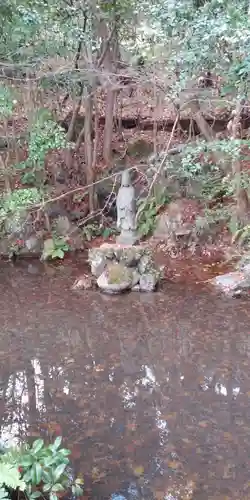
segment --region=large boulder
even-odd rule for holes
[[[210,280],[210,283],[219,291],[223,292],[226,296],[231,297],[246,297],[250,296],[250,274],[248,275],[241,271],[233,271],[235,272],[230,272],[216,277]]]
[[[71,233],[72,229],[72,224],[68,216],[66,215],[62,215],[64,216],[59,215],[53,222],[53,228],[55,232],[58,236],[62,236],[66,237]]]
[[[8,214],[4,223],[4,233],[17,239],[22,239],[27,238],[34,232],[33,226],[32,217],[27,210],[21,210],[14,213]]]
[[[58,215],[53,221],[52,228],[54,233],[57,237],[61,237],[70,242],[70,249],[74,251],[77,250],[82,250],[84,247],[84,241],[83,236],[81,232],[77,226],[71,221],[69,215],[66,214],[62,215]]]
[[[139,159],[146,158],[153,153],[154,147],[153,143],[149,142],[142,138],[140,138],[128,144],[127,151],[127,155]]]
[[[199,213],[200,209],[199,203],[193,200],[185,199],[180,199],[170,203],[164,212],[163,212],[158,216],[155,229],[153,234],[154,238],[167,241],[184,246],[188,246],[192,244],[195,239],[196,234],[195,223],[197,213]]]
[[[237,264],[237,270],[241,271],[244,275],[249,276],[250,276],[250,254],[247,254],[243,256]]]

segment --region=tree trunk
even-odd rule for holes
[[[92,132],[93,110],[93,97],[92,88],[89,86],[85,91],[85,114],[84,137],[85,156],[86,168],[86,179],[88,188],[89,204],[89,209],[90,213],[95,211],[95,207],[94,182],[93,160],[92,155],[93,150],[92,137]]]
[[[109,166],[111,161],[112,146],[113,132],[113,123],[114,109],[117,96],[117,91],[115,90],[109,89],[107,93],[106,101],[105,120],[104,134],[103,153],[103,157],[107,165]]]
[[[200,107],[198,99],[194,98],[190,104],[190,108],[192,113],[192,117],[195,121],[200,131],[206,140],[207,142],[211,142],[216,139],[216,135],[213,130],[207,122],[203,116]],[[211,152],[211,156],[215,164],[220,166],[223,172],[228,171],[228,166],[224,156],[221,152]]]
[[[249,207],[249,200],[247,190],[242,186],[241,171],[241,163],[239,158],[235,158],[232,162],[232,171],[233,177],[235,181],[236,187],[235,195],[236,199],[236,208],[238,221],[243,224],[247,222],[246,218],[247,218]],[[241,112],[242,104],[240,100],[237,103],[234,116],[232,120],[231,126],[232,132],[232,139],[235,140],[241,137]]]
[[[74,132],[76,123],[79,113],[81,107],[82,99],[82,92],[81,94],[77,99],[76,104],[74,109],[69,127],[67,133],[66,137],[69,142],[72,141],[72,140],[74,136]]]
[[[116,74],[117,70],[117,62],[119,53],[118,36],[116,27],[116,23],[114,21],[114,27],[111,33],[109,35],[106,24],[103,21],[100,25],[100,32],[103,39],[103,46],[102,53],[104,54],[103,59],[103,64],[106,72],[110,75]],[[107,165],[109,166],[111,162],[112,149],[112,145],[114,117],[114,110],[118,92],[112,86],[112,81],[111,86],[107,91],[106,101],[105,118],[104,136],[103,151],[103,157]]]
[[[209,142],[215,139],[215,135],[212,129],[203,116],[200,107],[198,99],[193,99],[190,103],[190,107],[192,114],[192,116],[205,139]]]

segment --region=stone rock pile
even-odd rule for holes
[[[161,277],[161,270],[156,265],[153,256],[152,250],[146,245],[121,245],[116,243],[112,244],[106,243],[97,248],[93,248],[89,250],[88,259],[91,269],[91,273],[95,278],[98,286],[103,292],[111,294],[118,294],[129,290],[150,292],[155,291]]]

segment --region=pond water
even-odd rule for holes
[[[86,498],[96,500],[117,499],[174,500],[173,490],[187,487],[183,499],[250,499],[250,302],[219,297],[199,284],[166,283],[160,291],[154,294],[130,294],[118,297],[109,297],[94,291],[71,292],[70,287],[81,266],[81,261],[44,269],[37,264],[24,263],[14,267],[2,264],[0,282],[1,331],[0,336],[0,413],[1,439],[10,443],[18,443],[27,438],[41,436],[48,440],[62,434],[66,446],[71,449],[75,474],[84,476],[86,487]],[[187,493],[188,485],[196,485],[195,493]]]

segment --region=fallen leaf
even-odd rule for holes
[[[211,423],[209,421],[203,420],[199,422],[198,423],[199,427],[205,428],[209,426],[208,425]]]
[[[168,467],[174,470],[180,469],[182,466],[181,462],[174,460],[170,461],[167,461],[167,463]]]
[[[144,473],[144,467],[142,466],[138,466],[133,469],[134,474],[138,477],[143,475]]]
[[[93,467],[91,475],[92,475],[92,481],[94,482],[98,482],[99,480],[104,478],[105,476],[106,478],[106,474],[105,472],[101,472],[98,468],[99,467]]]
[[[127,425],[127,429],[133,432],[137,429],[137,425],[134,423],[128,423]]]
[[[104,366],[103,366],[99,364],[100,365],[96,365],[95,370],[96,372],[100,372],[104,371]]]
[[[155,500],[163,500],[165,496],[165,492],[163,491],[155,491],[154,494]]]
[[[234,439],[231,433],[229,432],[224,432],[223,434],[224,438],[228,441],[234,441]]]

